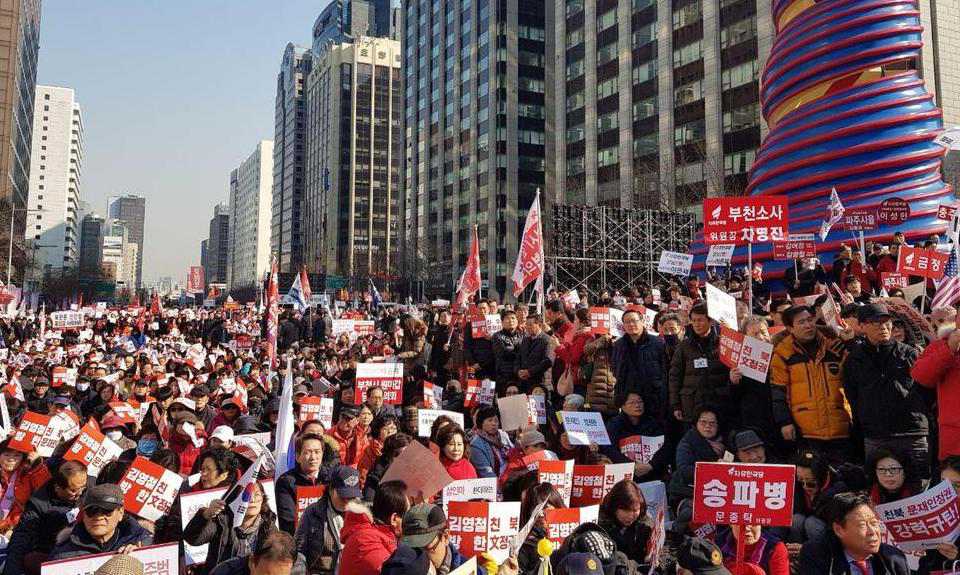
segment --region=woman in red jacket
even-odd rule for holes
[[[561,359],[566,370],[570,370],[574,385],[574,392],[585,396],[586,384],[585,377],[580,370],[580,366],[586,344],[593,340],[594,336],[591,332],[589,312],[588,308],[578,308],[575,313],[574,333],[566,342],[559,339],[555,342],[557,346],[555,352],[557,359]]]
[[[723,553],[725,566],[735,575],[743,575],[761,573],[765,575],[790,575],[790,566],[789,555],[785,545],[780,540],[757,525],[748,525],[742,526],[734,525],[718,534],[716,543]],[[736,570],[736,554],[737,540],[744,536],[744,556],[743,565],[740,570]]]
[[[917,359],[911,371],[911,375],[917,383],[927,388],[936,389],[937,395],[939,434],[939,446],[938,457],[941,462],[951,455],[960,455],[960,357],[956,354],[960,348],[960,330],[954,330],[949,335],[931,343]]]
[[[466,439],[465,433],[458,425],[453,424],[443,427],[437,436],[437,444],[441,449],[440,460],[453,480],[474,479],[478,477],[475,469],[470,461],[470,446]]]

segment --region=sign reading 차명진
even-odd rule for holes
[[[786,240],[788,233],[788,199],[781,197],[750,196],[744,197],[706,198],[704,202],[704,222],[703,237],[705,245],[718,244],[731,244],[762,243]]]

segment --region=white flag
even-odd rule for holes
[[[934,141],[935,143],[947,148],[948,152],[951,150],[960,150],[960,126],[954,126],[956,127],[948,128],[939,134]]]
[[[274,458],[276,462],[275,473],[275,479],[279,479],[285,472],[294,467],[295,452],[291,448],[291,444],[295,430],[295,421],[293,409],[293,384],[291,359],[288,358],[286,372],[281,395],[279,416],[276,431],[276,440]]]
[[[308,308],[309,303],[305,295],[301,280],[301,274],[297,273],[293,282],[288,292],[284,297],[282,303],[292,305],[296,307],[298,311],[303,312]]]
[[[820,240],[824,242],[831,228],[842,219],[845,209],[840,200],[836,189],[832,188],[829,207],[828,208],[828,219],[823,222],[820,229]]]
[[[236,485],[237,492],[229,506],[233,514],[233,527],[237,528],[241,526],[247,509],[251,502],[255,491],[259,473],[264,459],[264,454],[261,454],[248,469],[240,479]]]

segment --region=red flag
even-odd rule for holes
[[[520,295],[529,284],[543,276],[544,270],[544,258],[542,230],[538,191],[528,212],[518,255],[513,274],[513,293],[515,297]]]
[[[305,264],[300,270],[301,290],[303,294],[304,301],[309,305],[310,300],[312,296],[312,293]]]
[[[267,326],[268,356],[270,360],[271,371],[277,369],[277,343],[279,311],[278,272],[276,259],[274,258],[271,265],[271,271],[268,283],[265,297],[267,302]]]
[[[467,265],[458,283],[456,302],[457,306],[461,307],[465,305],[470,296],[478,292],[481,287],[481,277],[477,229],[474,225],[470,249],[470,254],[467,261]]]
[[[152,298],[150,312],[156,317],[161,316],[163,311],[162,303],[158,293],[154,292]]]

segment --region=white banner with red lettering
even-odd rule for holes
[[[519,530],[520,502],[469,502],[451,501],[448,505],[448,525],[451,543],[458,548],[465,557],[473,557],[486,551],[497,563],[502,563],[507,559],[510,543]]]
[[[544,519],[548,538],[559,548],[567,537],[583,523],[598,521],[599,511],[599,504],[587,507],[552,509],[545,510]]]
[[[181,485],[183,478],[178,474],[150,461],[142,456],[137,456],[119,485],[124,494],[124,506],[126,510],[147,520],[156,521],[161,517],[169,513]]]
[[[366,390],[371,387],[380,386],[384,392],[384,403],[392,405],[398,405],[402,403],[403,371],[403,363],[359,363],[356,369],[356,389],[361,393],[357,403],[364,403],[366,399]]]
[[[196,491],[180,495],[182,529],[185,529],[190,520],[202,509],[208,506],[214,500],[223,498],[229,489],[227,487]],[[185,562],[187,566],[205,563],[209,545],[193,546],[184,541]],[[276,513],[276,501],[274,485],[274,481],[270,479],[261,481],[269,507]]]
[[[663,446],[665,442],[665,436],[649,436],[634,435],[619,440],[619,449],[622,454],[635,462],[650,463],[653,457]]]
[[[167,543],[165,544],[142,547],[130,552],[130,556],[142,562],[144,566],[144,575],[179,575],[179,543]],[[67,573],[71,575],[92,575],[105,563],[117,553],[110,553],[85,555],[72,559],[68,559],[46,562],[41,565],[41,575],[61,575]]]
[[[603,499],[616,483],[633,477],[634,463],[623,463],[621,464],[591,465],[573,465],[572,489],[570,495],[570,505],[574,507],[584,507],[601,503]]]
[[[494,502],[497,500],[497,478],[491,477],[489,478],[460,480],[456,480],[444,487],[442,493],[442,500],[445,514],[447,512],[449,503],[453,501],[469,501],[482,500]]]
[[[890,503],[877,505],[876,511],[896,546],[905,552],[934,547],[941,543],[953,543],[960,531],[960,513],[958,513],[958,500],[955,490],[949,481],[944,480],[937,485],[918,495]]]

